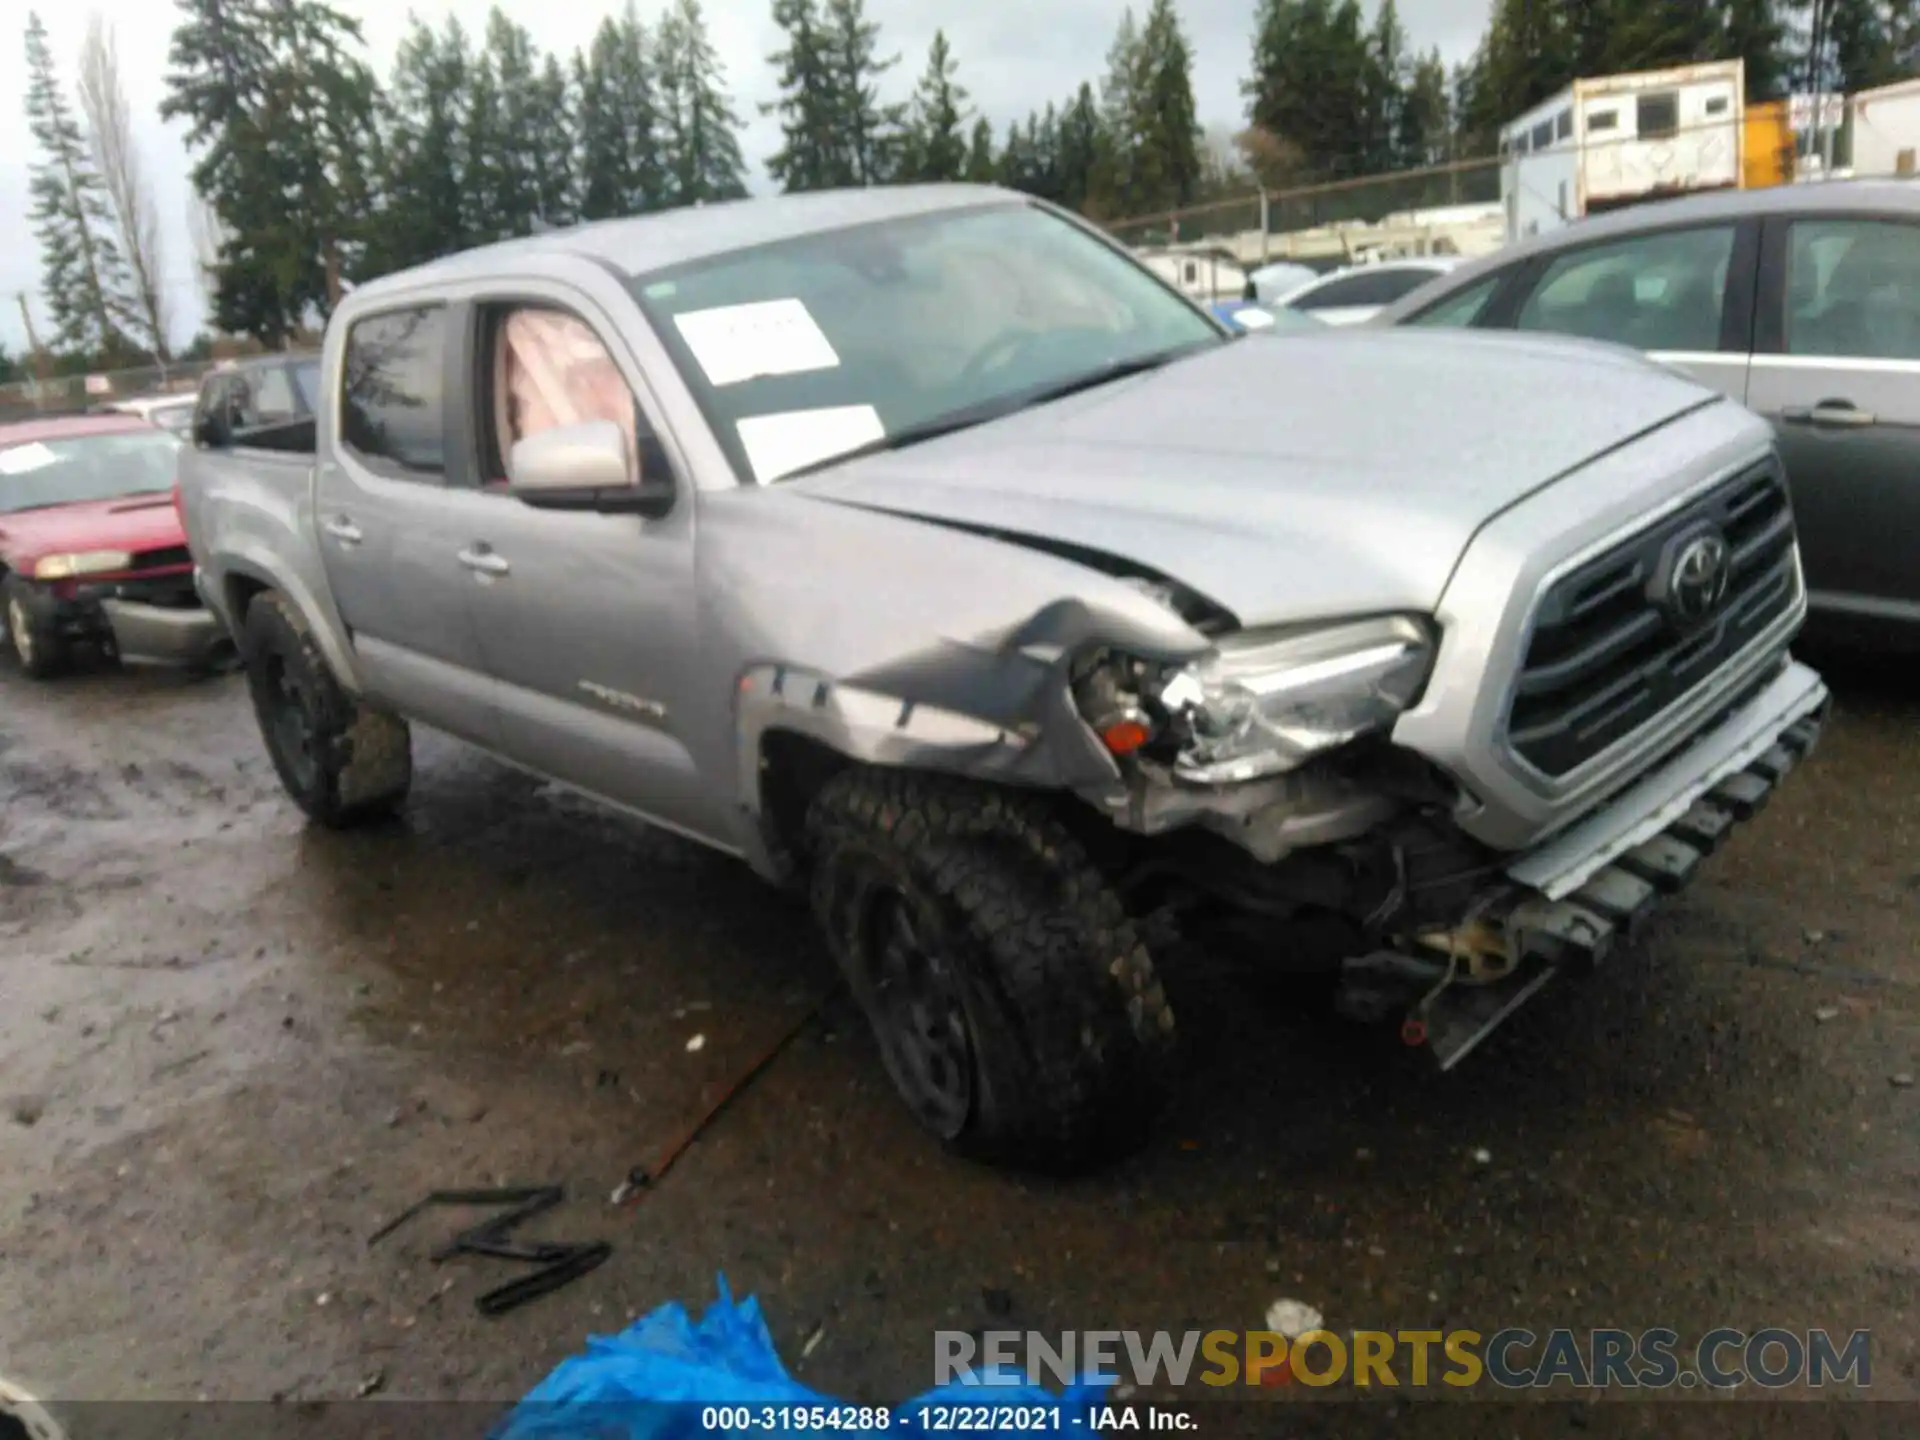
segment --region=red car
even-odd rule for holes
[[[26,674],[40,678],[58,672],[78,645],[202,666],[224,648],[224,628],[195,592],[192,562],[172,493],[180,441],[170,433],[133,416],[96,414],[0,425],[0,591],[7,635]]]

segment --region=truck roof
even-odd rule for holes
[[[596,221],[462,251],[354,288],[355,299],[426,280],[451,280],[496,272],[501,264],[532,254],[573,254],[597,260],[631,276],[704,257],[857,225],[1001,201],[1032,203],[1031,197],[998,187],[957,183],[822,191],[713,203],[636,216]]]

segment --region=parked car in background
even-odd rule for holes
[[[1792,525],[1768,428],[1738,404],[1633,354],[1577,342],[1345,330],[1298,343],[1236,338],[1085,221],[1028,197],[981,186],[913,186],[788,195],[591,224],[471,251],[358,287],[329,318],[316,442],[303,454],[211,446],[182,453],[182,504],[202,592],[239,635],[265,747],[290,795],[317,822],[339,825],[398,807],[411,784],[409,720],[444,730],[803,887],[902,1096],[928,1130],[972,1155],[1052,1167],[1081,1166],[1142,1141],[1169,1079],[1175,1027],[1148,918],[1199,938],[1240,934],[1264,966],[1326,973],[1355,1018],[1392,1019],[1447,1067],[1558,972],[1586,973],[1814,744],[1827,692],[1786,649],[1804,614]]]
[[[1920,649],[1920,186],[1910,182],[1835,182],[1706,195],[1651,204],[1592,219],[1464,266],[1379,316],[1378,324],[1562,333],[1632,346],[1729,394],[1774,423],[1786,466],[1810,594],[1810,636]]]
[[[288,445],[310,447],[319,381],[318,355],[267,355],[224,364],[203,378],[191,429],[196,443],[241,444],[256,448],[283,448]]]
[[[1279,297],[1279,305],[1303,311],[1332,326],[1350,326],[1370,320],[1385,307],[1453,270],[1462,262],[1456,257],[1433,256],[1371,263],[1343,268],[1318,278]]]
[[[1209,307],[1213,314],[1235,328],[1249,333],[1263,331],[1314,332],[1328,329],[1326,323],[1308,312],[1293,310],[1286,307],[1257,301],[1240,300],[1215,303]]]
[[[105,412],[134,415],[175,435],[184,437],[190,432],[198,398],[193,395],[160,395],[116,401],[102,407]]]
[[[63,418],[0,426],[0,599],[4,600],[6,634],[24,672],[39,679],[61,670],[76,645],[192,664],[206,663],[220,650],[225,631],[195,593],[192,562],[172,495],[180,440],[131,414]]]
[[[1263,302],[1273,302],[1316,281],[1322,273],[1309,266],[1292,262],[1276,262],[1254,269],[1248,277],[1254,288],[1256,298]]]

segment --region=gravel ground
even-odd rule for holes
[[[1871,1328],[1875,1395],[1920,1396],[1920,1091],[1896,1082],[1920,1068],[1920,686],[1839,671],[1837,712],[1819,752],[1627,954],[1588,983],[1552,988],[1448,1077],[1381,1034],[1289,1008],[1228,976],[1170,976],[1196,1058],[1167,1123],[1136,1162],[1071,1185],[1020,1180],[948,1159],[913,1129],[845,1002],[836,999],[637,1207],[607,1203],[623,1174],[662,1151],[735,1074],[811,1010],[832,979],[800,913],[734,862],[618,819],[444,740],[419,740],[416,796],[401,824],[346,836],[309,830],[274,782],[237,677],[197,680],[138,666],[36,684],[0,667],[0,1293],[0,1374],[56,1399],[337,1399],[374,1383],[389,1397],[509,1401],[583,1340],[667,1299],[704,1302],[719,1271],[760,1299],[800,1378],[846,1397],[897,1400],[930,1384],[934,1329],[1257,1328],[1276,1297],[1308,1299],[1336,1330],[1668,1325],[1692,1338],[1717,1325]],[[430,1187],[564,1183],[547,1235],[612,1241],[614,1256],[590,1277],[497,1321],[473,1311],[499,1265],[428,1257],[450,1222],[425,1219],[370,1250],[365,1237]],[[1744,1433],[1805,1434],[1816,1410],[1848,1434],[1920,1432],[1914,1406],[1648,1406],[1528,1406],[1527,1430],[1553,1434],[1644,1410],[1638,1433],[1673,1435],[1739,1411]],[[1474,1404],[1420,1411],[1419,1434],[1519,1433]],[[1284,1434],[1322,1433],[1324,1410],[1292,1407]]]

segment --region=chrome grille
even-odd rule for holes
[[[1536,604],[1526,655],[1507,718],[1507,743],[1517,756],[1550,778],[1565,775],[1659,715],[1740,652],[1797,600],[1793,521],[1783,479],[1773,464],[1743,474],[1552,583]],[[1690,533],[1715,528],[1726,538],[1730,557],[1726,597],[1709,618],[1690,628],[1676,623],[1649,594],[1667,548]]]

